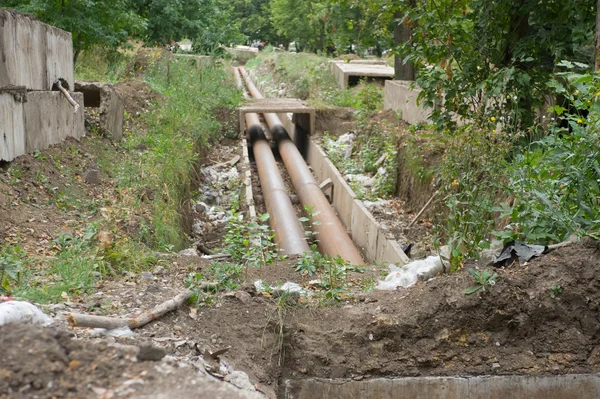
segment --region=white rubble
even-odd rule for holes
[[[447,265],[446,257],[443,255],[434,255],[420,260],[416,260],[400,267],[396,266],[392,264],[388,266],[390,272],[384,280],[379,280],[376,289],[381,290],[393,290],[399,287],[407,288],[417,283],[418,280],[425,281],[431,279],[440,274],[443,273],[445,265]]]
[[[9,301],[0,303],[0,326],[13,323],[24,323],[37,324],[45,326],[52,324],[53,320],[34,305],[30,303],[22,301]]]

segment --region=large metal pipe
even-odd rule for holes
[[[317,237],[320,250],[325,254],[332,256],[339,256],[349,263],[357,265],[364,264],[364,260],[350,238],[335,211],[327,200],[300,153],[288,134],[277,115],[273,113],[263,113],[265,119],[278,146],[279,152],[285,165],[295,190],[302,204],[306,207],[310,207],[315,214],[312,218],[315,231],[319,233]],[[238,69],[244,79],[249,92],[254,98],[264,98],[254,85],[242,66]]]
[[[282,253],[288,255],[304,253],[310,251],[300,222],[297,217],[271,149],[260,123],[258,113],[245,113],[245,119],[258,171],[259,178],[267,211],[270,216],[269,221],[271,227],[275,233],[275,241],[279,246]],[[239,86],[241,82],[237,68],[233,68]]]

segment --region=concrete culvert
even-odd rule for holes
[[[121,140],[123,133],[124,109],[124,104],[122,98],[113,86],[105,83],[95,82],[77,81],[75,84],[75,91],[83,93],[84,99],[84,104],[86,116],[86,122],[92,125],[96,124],[102,133],[116,140]],[[97,112],[90,112],[93,110]]]

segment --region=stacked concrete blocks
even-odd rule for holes
[[[73,55],[71,34],[40,22],[31,17],[4,9],[0,10],[0,160],[11,161],[15,158],[26,153],[44,149],[69,137],[81,138],[85,133],[83,111],[76,114],[66,98],[53,87],[53,83],[60,79],[64,87],[70,90],[74,88]],[[83,104],[83,96],[74,93],[73,97],[79,104]]]

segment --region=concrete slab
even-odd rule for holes
[[[322,181],[328,178],[332,180],[333,186],[332,204],[342,222],[347,230],[351,230],[352,224],[352,217],[354,202],[356,195],[346,182],[333,163],[326,157],[323,162],[323,172],[320,181]]]
[[[124,112],[124,104],[120,95],[113,86],[105,83],[95,82],[77,81],[75,84],[75,91],[83,93],[84,103],[86,110],[95,109],[99,111],[100,119],[100,128],[102,132],[116,141],[121,141],[123,134]]]
[[[244,116],[247,113],[260,113],[293,114],[292,123],[301,126],[308,135],[312,135],[315,130],[315,109],[311,107],[304,101],[298,99],[288,98],[282,98],[278,99],[252,99],[246,104],[239,108],[238,114],[240,129],[241,133],[247,129]],[[290,135],[294,135],[293,131]]]
[[[368,78],[378,80],[384,80],[393,79],[394,75],[394,68],[386,65],[366,64],[340,63],[332,63],[331,65],[332,71],[339,85],[342,89],[346,89],[353,80],[357,80],[361,78]]]
[[[370,213],[364,206],[360,200],[354,200],[353,205],[351,226],[352,238],[354,242],[363,252],[368,261],[373,261],[377,259],[377,246],[378,230],[382,228]]]
[[[415,377],[365,380],[357,381],[314,379],[286,381],[284,399],[296,399],[305,398],[309,399],[325,397],[323,392],[327,391],[327,398],[332,399],[360,398],[377,399],[405,398],[418,399],[503,399],[507,398],[516,399],[595,399],[600,397],[600,376],[594,374],[584,375],[573,374],[574,375],[520,376],[431,377]],[[337,388],[334,390],[328,389],[328,385]]]
[[[52,90],[52,83],[60,79],[67,83],[68,90],[74,90],[74,71],[73,56],[72,37],[70,33],[48,25],[46,39],[46,55],[47,69],[46,78],[47,86],[43,90]]]
[[[73,55],[71,34],[41,22],[30,16],[21,14],[5,9],[0,9],[0,87],[10,85],[24,86],[29,90],[52,90],[52,83],[59,78],[63,78],[70,91],[74,86]]]
[[[4,161],[10,161],[19,156],[25,154],[25,128],[23,112],[23,104],[24,98],[17,96],[12,93],[0,92],[0,159]]]
[[[384,110],[390,109],[400,114],[401,119],[412,125],[420,123],[429,123],[429,117],[432,111],[417,104],[417,98],[421,91],[418,87],[411,88],[412,81],[395,81],[389,80],[385,82],[384,93]]]
[[[28,93],[27,102],[23,104],[23,108],[25,124],[25,138],[26,152],[29,153],[39,150],[43,150],[51,145],[56,144],[68,137],[72,137],[79,139],[85,135],[84,114],[81,109],[76,113],[73,112],[73,108],[61,92],[45,92],[37,91]],[[78,104],[83,105],[83,94],[75,92],[71,95]]]

